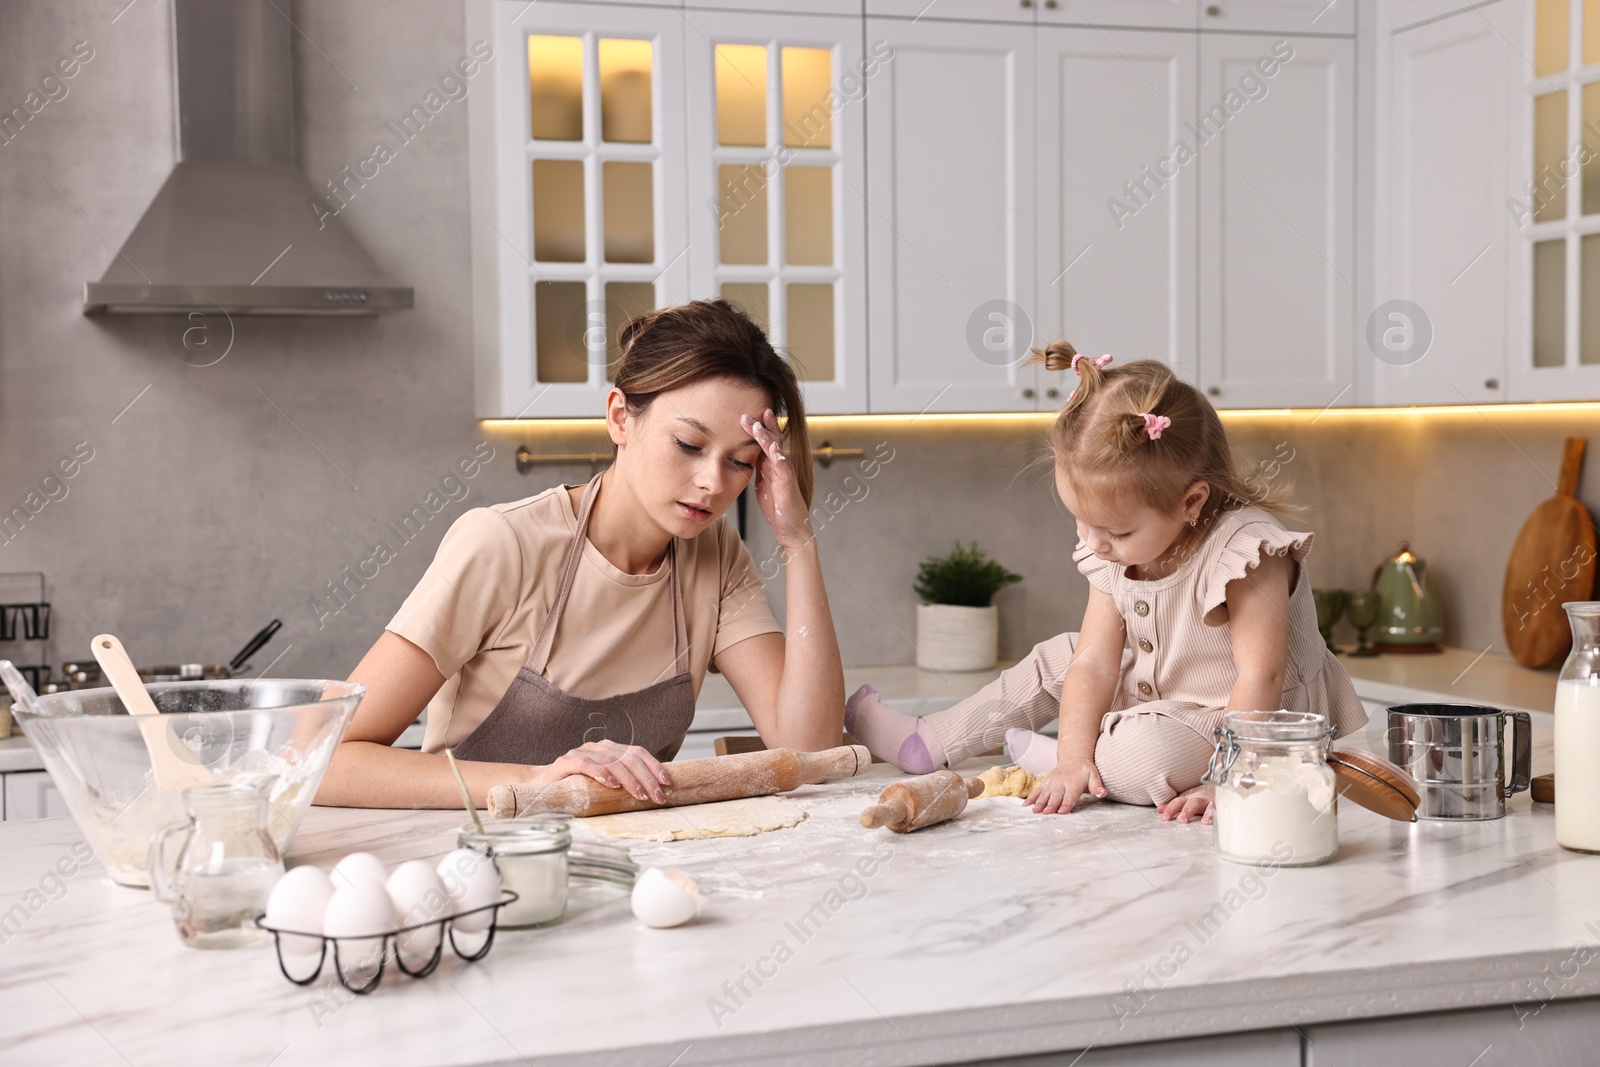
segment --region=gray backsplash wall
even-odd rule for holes
[[[140,661],[224,659],[275,614],[287,626],[255,664],[282,675],[346,675],[424,570],[448,523],[465,509],[588,478],[585,466],[515,473],[514,449],[587,452],[605,447],[597,429],[487,428],[472,418],[469,241],[465,105],[452,102],[362,190],[340,217],[382,265],[416,292],[416,309],[371,321],[239,320],[228,357],[204,369],[179,360],[166,320],[81,316],[81,283],[100,274],[164,179],[174,158],[168,5],[161,0],[55,3],[21,0],[0,5],[0,109],[20,105],[58,58],[88,40],[95,56],[0,152],[0,507],[16,506],[81,441],[94,455],[0,552],[0,572],[43,570],[55,587],[54,661],[83,656],[95,631],[117,631]],[[1525,416],[1490,411],[1415,420],[1332,415],[1230,419],[1240,449],[1262,458],[1281,457],[1309,514],[1293,523],[1318,532],[1311,570],[1317,584],[1356,586],[1405,537],[1430,561],[1447,601],[1451,642],[1475,648],[1502,644],[1498,608],[1505,558],[1525,513],[1552,491],[1562,435],[1592,427],[1590,415]],[[1021,656],[1033,642],[1077,624],[1087,593],[1071,562],[1072,525],[1051,492],[1047,468],[1025,469],[1041,450],[1043,421],[967,423],[930,419],[913,424],[822,423],[817,432],[839,446],[894,450],[871,481],[848,459],[818,474],[819,498],[851,499],[819,532],[843,652],[849,665],[909,662],[913,657],[915,564],[921,557],[974,537],[1027,580],[1001,594],[1003,656]],[[316,185],[370,152],[384,125],[422,96],[466,49],[461,9],[454,2],[295,4],[300,163]],[[326,594],[382,540],[396,555],[340,605]],[[430,502],[444,505],[404,544],[388,526]],[[484,441],[495,451],[476,478],[440,485]],[[769,553],[771,536],[752,506],[752,551]],[[1586,498],[1600,503],[1600,475],[1588,474]]]

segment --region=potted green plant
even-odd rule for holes
[[[993,560],[975,543],[964,545],[958,540],[950,555],[925,559],[920,566],[914,588],[921,598],[917,616],[917,666],[924,669],[956,671],[991,669],[998,660],[998,613],[992,599],[999,590],[1023,579]]]

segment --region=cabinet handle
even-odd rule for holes
[[[1207,394],[1214,397],[1222,395],[1220,387],[1215,386],[1207,387]]]
[[[1222,11],[1220,5],[1209,5],[1206,9],[1206,14],[1211,17],[1217,17],[1221,15]]]
[[[1033,0],[1020,0],[1020,6],[1025,9],[1030,9],[1033,5]]]
[[[1026,399],[1033,399],[1035,395],[1035,390],[1032,388],[1024,388],[1022,391],[1022,396]]]
[[[1061,394],[1059,388],[1052,387],[1047,390],[1046,396],[1048,399],[1055,400],[1060,398]]]
[[[1045,5],[1046,9],[1054,10],[1058,8],[1058,0],[1046,0]]]
[[[1498,390],[1500,387],[1500,383],[1498,379],[1494,378],[1485,379],[1484,386],[1487,390]]]

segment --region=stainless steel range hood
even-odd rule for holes
[[[84,313],[178,313],[221,309],[235,315],[369,315],[413,306],[413,290],[387,278],[334,214],[342,201],[318,194],[294,162],[292,26],[271,0],[173,0],[180,160],[100,280],[85,284]]]

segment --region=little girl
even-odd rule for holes
[[[1367,717],[1348,676],[1319,635],[1305,561],[1314,535],[1286,530],[1276,517],[1298,510],[1283,502],[1286,486],[1250,486],[1236,469],[1221,420],[1205,398],[1158,361],[1141,361],[1107,370],[1110,355],[1088,360],[1060,340],[1034,356],[1050,370],[1073,369],[1081,380],[1050,430],[1056,490],[1078,524],[1074,560],[1092,587],[1080,630],[1048,639],[978,693],[947,710],[920,718],[897,713],[865,686],[848,700],[845,728],[880,757],[911,773],[924,774],[991,749],[1003,739],[1011,761],[1044,778],[1026,801],[1038,813],[1070,812],[1085,792],[1124,803],[1155,806],[1163,819],[1211,821],[1211,788],[1201,784],[1213,747],[1212,730],[1229,710],[1286,709],[1321,713],[1345,735],[1365,724]],[[1057,716],[1059,741],[1034,733]]]

